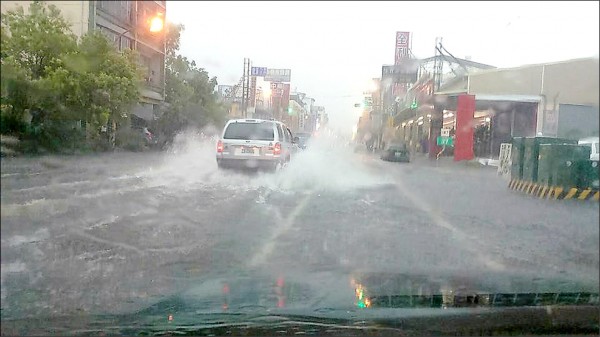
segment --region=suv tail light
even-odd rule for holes
[[[281,143],[277,142],[274,146],[274,155],[280,155],[281,153]]]
[[[217,145],[217,153],[222,153],[224,148],[222,140],[218,140]]]

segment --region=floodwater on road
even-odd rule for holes
[[[360,152],[336,138],[324,136],[313,140],[308,149],[298,154],[283,172],[250,174],[218,171],[215,160],[215,141],[186,133],[165,153],[115,153],[78,157],[2,158],[1,183],[2,319],[45,315],[130,312],[206,281],[254,272],[276,275],[348,274],[354,272],[410,273],[424,275],[437,273],[527,275],[538,279],[560,277],[573,281],[574,286],[598,291],[599,210],[596,202],[538,200],[508,190],[507,183],[490,168],[473,168],[447,162],[437,164],[417,157],[410,163],[389,163]]]

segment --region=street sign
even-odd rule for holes
[[[511,157],[512,143],[502,143],[500,149],[499,160],[499,164],[498,168],[497,173],[507,179],[510,179],[511,170],[512,162]]]
[[[278,82],[290,82],[291,78],[291,69],[272,69],[268,68],[266,72],[264,79],[265,81]]]
[[[418,76],[418,71],[420,64],[418,60],[406,59],[402,64],[398,65],[382,65],[382,80],[391,79],[393,83],[412,83],[416,82]]]
[[[284,86],[284,84],[280,82],[271,82],[271,89],[274,90],[279,89],[283,90]]]
[[[444,137],[450,137],[450,129],[448,128],[442,128],[441,131],[441,136]]]
[[[449,137],[438,136],[437,139],[437,145],[440,146],[453,146],[453,138]]]
[[[251,67],[251,76],[256,76],[263,77],[267,75],[267,68],[265,67]]]

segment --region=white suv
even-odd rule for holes
[[[291,159],[292,155],[295,151],[296,144],[290,130],[281,122],[272,120],[252,119],[235,119],[228,121],[220,138],[217,143],[216,156],[217,163],[219,168],[260,169],[264,169],[274,171],[278,170],[287,164]]]

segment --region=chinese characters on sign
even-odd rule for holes
[[[265,67],[251,67],[251,76],[256,76],[263,77],[267,75],[267,68]]]
[[[280,82],[271,82],[270,86],[271,90],[273,96],[279,97],[283,96],[284,90],[284,84]]]
[[[274,82],[290,82],[291,78],[291,69],[267,69],[267,72],[264,78],[265,81]]]
[[[417,80],[417,76],[419,67],[419,60],[411,60],[407,59],[400,65],[386,65],[382,66],[382,80],[388,79],[392,79],[392,83],[413,83]]]
[[[395,65],[399,65],[404,60],[410,58],[409,52],[410,44],[409,46],[410,38],[410,32],[396,32],[395,58]]]
[[[232,98],[233,96],[233,86],[229,85],[219,85],[218,88],[218,92],[221,97],[226,98]]]

